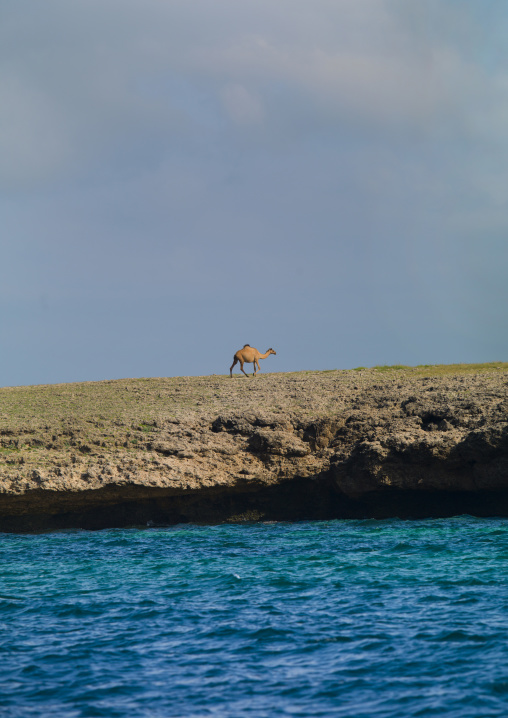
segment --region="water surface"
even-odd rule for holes
[[[507,716],[508,710],[508,520],[465,518],[413,521],[339,521],[109,530],[97,532],[71,531],[37,535],[0,535],[0,714],[9,718],[24,716],[92,717],[166,716],[341,716],[405,718],[409,716]]]

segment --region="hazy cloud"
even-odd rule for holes
[[[35,333],[34,311],[44,314],[54,346],[73,306],[92,344],[100,343],[119,375],[127,371],[126,359],[110,340],[106,325],[116,322],[128,332],[128,314],[145,339],[168,323],[175,327],[162,343],[163,354],[174,340],[185,343],[185,326],[219,346],[254,340],[255,333],[277,335],[290,351],[295,336],[308,336],[309,348],[299,352],[300,363],[325,365],[499,358],[507,292],[498,269],[508,262],[506,186],[508,159],[508,50],[505,45],[508,16],[503,4],[490,0],[314,0],[244,1],[161,0],[31,0],[4,3],[0,12],[0,178],[2,220],[7,231],[0,274],[0,294],[9,331],[21,332],[19,352],[29,351],[32,336],[44,345],[44,334]],[[88,357],[67,373],[46,367],[44,376],[57,378],[101,376],[101,360]],[[142,349],[133,350],[132,370],[144,374]],[[183,366],[159,372],[211,371],[213,367]],[[246,286],[255,288],[254,298],[244,299]],[[21,364],[13,355],[12,377]],[[70,344],[81,345],[77,330]]]
[[[448,137],[459,132],[476,141],[503,135],[507,109],[507,75],[486,74],[484,68],[458,46],[455,37],[425,32],[425,12],[418,12],[419,23],[397,2],[370,0],[313,3],[279,2],[276,8],[267,3],[198,2],[192,3],[76,2],[71,5],[51,0],[29,14],[13,5],[5,12],[2,37],[2,143],[4,180],[54,171],[66,164],[70,172],[90,162],[90,152],[113,157],[119,152],[128,155],[143,136],[153,138],[155,152],[162,152],[168,143],[189,141],[189,132],[199,132],[202,125],[216,131],[220,106],[226,110],[226,118],[236,124],[258,124],[263,120],[268,139],[279,126],[279,114],[291,130],[292,118],[298,123],[298,104],[289,113],[285,104],[288,92],[311,118],[316,132],[322,119],[400,133],[413,132]],[[429,17],[447,12],[432,3]],[[467,18],[467,9],[453,13]]]
[[[229,83],[222,89],[221,94],[226,110],[232,119],[239,124],[258,124],[264,120],[264,113],[262,105],[258,98],[257,98],[240,84]]]

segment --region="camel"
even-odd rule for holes
[[[234,360],[232,365],[230,368],[230,377],[233,377],[232,371],[235,365],[239,362],[241,371],[243,372],[245,376],[248,376],[244,370],[244,363],[254,363],[254,371],[253,376],[256,376],[256,364],[257,366],[257,370],[260,371],[259,361],[257,360],[266,358],[271,354],[276,355],[276,352],[271,348],[268,349],[265,354],[261,354],[256,348],[252,348],[249,344],[245,344],[243,348],[237,351],[234,356]]]

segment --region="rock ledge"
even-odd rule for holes
[[[83,528],[224,521],[445,516],[461,513],[508,516],[508,365],[495,364],[485,368],[459,367],[402,368],[259,375],[254,379],[219,377],[126,380],[93,383],[0,389],[0,531],[33,531],[73,527]]]

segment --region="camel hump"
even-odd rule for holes
[[[250,345],[249,344],[245,344],[243,348],[249,347],[250,349]]]

